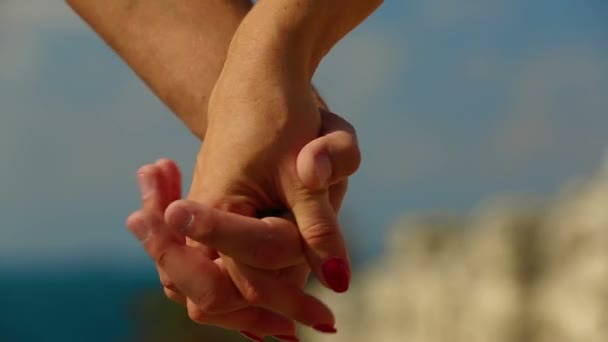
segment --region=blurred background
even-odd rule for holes
[[[355,266],[352,290],[338,297],[313,284],[310,290],[324,298],[337,311],[339,335],[328,338],[302,329],[304,341],[608,341],[608,160],[604,156],[608,146],[608,3],[603,0],[414,0],[388,1],[367,21],[337,46],[320,66],[314,81],[334,112],[343,114],[357,128],[364,159],[360,172],[353,177],[342,220]],[[190,324],[181,308],[164,298],[152,264],[124,227],[125,217],[139,205],[135,177],[137,167],[161,157],[173,158],[189,176],[199,144],[102,41],[60,1],[0,0],[0,294],[0,341],[241,341],[237,335]]]

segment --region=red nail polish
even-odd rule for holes
[[[298,342],[300,341],[296,336],[284,335],[275,335],[274,337],[278,339],[283,341],[294,342]]]
[[[348,269],[346,263],[342,259],[338,258],[333,258],[326,261],[322,266],[322,270],[326,281],[332,290],[338,293],[343,293],[347,291],[349,287],[349,274]]]
[[[240,331],[241,334],[251,340],[258,342],[264,342],[264,339],[253,334],[249,332],[244,331]]]
[[[334,326],[327,324],[318,324],[314,326],[313,325],[313,329],[325,333],[332,333],[332,334],[337,332],[336,328]]]

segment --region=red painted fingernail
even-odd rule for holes
[[[276,335],[272,337],[274,337],[280,340],[285,341],[293,342],[297,342],[301,341],[295,336],[285,335]]]
[[[325,333],[332,333],[332,334],[337,332],[336,328],[334,326],[327,324],[320,324],[313,326],[313,329]]]
[[[244,331],[240,331],[241,334],[251,340],[258,342],[264,342],[264,339],[253,334],[249,332]]]
[[[322,270],[326,281],[332,290],[338,293],[343,293],[347,291],[349,287],[349,275],[348,268],[346,264],[342,259],[338,258],[333,258],[326,261],[322,266]]]

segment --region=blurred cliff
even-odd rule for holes
[[[339,335],[326,337],[303,330],[305,341],[462,342],[515,342],[608,341],[608,157],[606,164],[594,177],[569,183],[555,198],[541,205],[536,201],[514,197],[501,197],[485,202],[465,218],[430,215],[407,216],[397,221],[388,237],[385,255],[355,274],[349,294],[337,296],[317,287],[313,291],[330,304],[337,316]]]

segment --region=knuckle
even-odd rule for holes
[[[188,305],[187,308],[188,316],[192,321],[200,324],[204,324],[206,323],[208,319],[208,315],[196,305]]]
[[[266,235],[263,243],[258,244],[253,247],[254,261],[256,264],[266,269],[275,269],[280,268],[284,258],[286,245],[286,239],[281,239],[285,236],[284,232],[279,231],[279,228],[272,228]]]
[[[163,268],[167,267],[168,259],[168,251],[166,250],[161,250],[163,251],[159,251],[155,260],[159,268]]]
[[[334,225],[323,222],[319,222],[309,226],[302,231],[303,237],[309,245],[314,246],[319,246],[336,239],[339,238],[339,233],[337,227]]]
[[[190,297],[192,301],[197,306],[198,310],[208,314],[218,313],[222,311],[223,307],[221,300],[216,296],[214,292],[206,289],[195,294]]]
[[[279,268],[282,260],[281,256],[283,253],[280,245],[274,245],[272,246],[264,246],[256,247],[254,257],[257,264],[271,270]]]
[[[134,227],[141,222],[141,218],[142,214],[140,210],[139,210],[130,214],[125,221],[125,225],[128,230],[131,230],[133,226]]]
[[[176,292],[179,292],[179,290],[177,287],[171,280],[167,279],[161,279],[161,284],[165,289]]]
[[[242,286],[242,290],[241,292],[244,299],[248,304],[252,306],[256,306],[262,303],[262,295],[260,290],[254,284],[249,281],[246,281]]]
[[[186,301],[185,300],[184,296],[180,293],[172,290],[168,288],[164,288],[164,292],[167,297],[168,298],[174,302],[181,304],[182,304]]]

